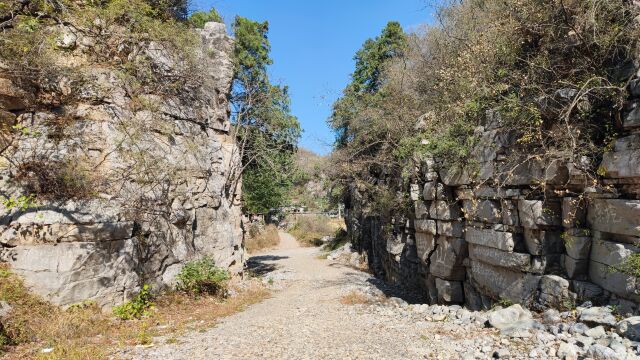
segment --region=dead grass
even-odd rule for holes
[[[69,359],[105,359],[120,347],[150,344],[155,336],[167,336],[172,340],[192,330],[202,331],[215,326],[218,319],[240,311],[250,305],[261,301],[269,296],[269,292],[257,281],[246,283],[240,288],[237,284],[230,285],[238,295],[225,299],[207,296],[196,298],[180,293],[167,293],[156,298],[154,309],[148,317],[138,320],[123,321],[101,311],[95,304],[87,303],[64,310],[48,303],[27,291],[20,278],[9,273],[6,268],[0,267],[0,300],[8,302],[13,308],[8,320],[4,324],[12,344],[0,349],[0,358],[5,359],[39,359],[46,360]],[[42,348],[53,348],[51,353],[41,353]],[[2,350],[7,351],[2,358]]]
[[[288,232],[292,235],[304,246],[320,246],[323,244],[321,239],[326,236],[332,236],[336,234],[336,232],[344,226],[344,221],[339,219],[333,219],[327,216],[319,215],[293,215],[289,221],[292,225]]]
[[[349,293],[345,295],[340,299],[340,303],[347,305],[367,304],[371,304],[372,302],[370,298],[360,292],[354,290]]]
[[[257,251],[273,248],[278,246],[280,242],[280,238],[278,232],[278,228],[274,225],[271,224],[264,227],[264,229],[258,230],[254,230],[250,229],[245,245],[247,252],[252,253],[259,252]]]

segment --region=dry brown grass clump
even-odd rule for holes
[[[270,224],[262,229],[250,229],[247,239],[245,243],[246,250],[250,253],[255,253],[262,250],[273,248],[279,245],[280,239],[278,229],[275,225]],[[253,227],[255,225],[250,225]]]
[[[326,236],[333,236],[344,224],[342,220],[337,219],[333,219],[327,216],[321,215],[294,215],[294,218],[290,220],[291,226],[289,233],[295,237],[303,246],[318,246],[322,245],[321,239]]]
[[[167,336],[173,339],[191,330],[203,330],[214,326],[219,318],[241,311],[248,306],[261,301],[269,296],[269,292],[257,282],[251,282],[242,286],[230,284],[238,295],[225,299],[209,296],[194,297],[180,293],[167,293],[156,298],[154,308],[147,317],[137,320],[122,321],[109,314],[104,313],[93,303],[86,303],[71,307],[65,310],[51,304],[28,292],[21,279],[8,271],[6,267],[0,266],[0,301],[5,301],[13,307],[8,319],[4,324],[9,344],[0,347],[0,356],[4,355],[3,359],[25,359],[29,358],[50,360],[59,359],[105,359],[120,347],[151,344],[155,336]],[[53,352],[41,353],[42,348],[52,348]]]
[[[340,303],[347,305],[367,304],[371,304],[372,300],[367,296],[362,293],[355,290],[354,290],[349,293],[345,295],[340,299]]]

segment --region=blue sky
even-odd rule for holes
[[[273,82],[285,84],[290,87],[293,114],[298,117],[304,130],[300,145],[317,153],[324,154],[330,152],[334,136],[326,122],[331,112],[331,105],[340,95],[342,90],[350,80],[349,76],[353,69],[353,56],[366,39],[377,36],[389,20],[399,21],[406,30],[432,21],[433,11],[427,7],[427,0],[216,0],[196,0],[192,3],[194,10],[207,10],[213,6],[219,11],[228,25],[238,15],[261,21],[268,20],[270,25],[269,37],[272,47],[272,57],[275,64],[269,69]]]

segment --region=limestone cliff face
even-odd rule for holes
[[[536,308],[567,307],[589,300],[596,303],[617,305],[622,314],[640,312],[640,284],[635,276],[617,270],[631,255],[640,253],[640,125],[638,107],[640,103],[639,79],[630,83],[628,109],[623,115],[618,131],[620,136],[612,147],[605,152],[598,171],[604,186],[594,186],[576,163],[534,159],[524,160],[515,167],[504,162],[506,153],[518,151],[516,140],[493,113],[488,112],[486,124],[475,130],[480,140],[472,154],[479,170],[453,169],[433,158],[425,158],[409,191],[415,207],[411,218],[394,217],[388,218],[365,216],[356,189],[352,189],[347,208],[348,225],[376,273],[389,281],[420,289],[430,303],[465,303],[472,308],[490,307],[495,302],[505,300]]]
[[[232,77],[232,41],[221,23],[208,23],[200,33],[196,69],[187,75],[196,78],[198,86],[166,92],[145,87],[136,93],[115,69],[88,64],[83,55],[90,52],[93,40],[65,28],[60,40],[67,50],[59,61],[68,65],[83,81],[61,79],[56,90],[73,94],[73,100],[57,102],[47,107],[31,105],[28,100],[36,95],[35,90],[21,87],[10,78],[0,79],[0,111],[4,121],[22,132],[11,140],[0,165],[0,191],[7,199],[36,193],[35,202],[25,209],[14,209],[0,217],[0,260],[9,263],[15,273],[22,274],[33,290],[55,303],[65,305],[93,299],[103,306],[121,303],[147,282],[158,289],[171,284],[184,262],[206,256],[213,258],[218,265],[239,273],[244,261],[241,213],[236,192],[229,191],[227,178],[237,162],[234,139],[230,136],[227,99]],[[159,43],[149,42],[135,52],[148,63],[149,70],[161,75],[163,84],[169,86],[175,78],[186,76],[177,57]]]

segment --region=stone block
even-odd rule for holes
[[[566,252],[568,255],[574,259],[588,259],[590,255],[592,241],[591,237],[577,236],[565,234],[564,237],[564,241]]]
[[[101,241],[108,241],[128,239],[132,237],[134,222],[115,222],[113,223],[77,224],[23,225],[17,223],[13,226],[0,226],[0,244],[11,246],[26,245],[31,245],[43,243],[78,242]]]
[[[625,117],[623,125],[625,129],[629,129],[633,128],[638,127],[640,126],[640,108],[639,106],[635,106],[633,110],[626,115],[628,116]]]
[[[460,208],[456,202],[451,202],[439,200],[431,203],[429,211],[430,217],[440,220],[456,220],[462,217]]]
[[[600,167],[604,172],[606,177],[615,178],[629,178],[640,177],[640,149],[636,149],[632,150],[626,150],[615,152],[609,152],[604,154]]]
[[[415,228],[416,232],[424,232],[429,233],[435,235],[437,232],[437,227],[436,222],[435,220],[425,219],[421,219],[419,220],[415,220],[414,223]]]
[[[501,200],[502,214],[502,223],[506,225],[515,226],[519,226],[519,219],[517,207],[517,202],[512,200]]]
[[[514,169],[510,163],[499,170],[504,174],[500,176],[500,181],[507,186],[520,186],[529,185],[543,180],[545,176],[543,166],[540,161],[529,160],[517,165]]]
[[[566,185],[569,181],[569,169],[567,166],[566,162],[559,160],[553,160],[544,166],[544,181],[546,184],[559,185]]]
[[[575,259],[567,255],[562,255],[562,263],[568,278],[573,279],[582,278],[587,276],[589,271],[589,259]]]
[[[496,300],[508,300],[515,303],[519,303],[528,306],[532,304],[536,297],[541,276],[511,270],[483,263],[472,259],[471,264],[471,274],[474,286],[482,293],[486,294]]]
[[[420,188],[418,184],[411,184],[410,187],[410,197],[412,201],[416,201],[420,200]]]
[[[436,198],[436,181],[433,181],[425,183],[423,190],[423,199],[429,201],[435,200]]]
[[[507,232],[502,232],[486,229],[479,229],[471,227],[467,227],[465,233],[465,238],[468,243],[490,247],[509,252],[513,252],[516,243],[515,234]]]
[[[507,188],[487,186],[479,186],[473,191],[475,197],[483,199],[492,199],[497,200],[505,198],[512,198],[517,197],[521,195],[521,190],[519,189]]]
[[[429,208],[430,204],[422,201],[416,201],[415,203],[414,201],[415,209],[415,213],[416,219],[421,219],[428,218],[429,216]]]
[[[462,281],[465,279],[465,274],[466,270],[463,265],[463,261],[467,256],[468,252],[466,243],[463,239],[455,238],[448,238],[444,236],[438,236],[436,250],[430,258],[430,272],[435,276],[444,279]]]
[[[428,264],[428,257],[435,249],[436,244],[434,235],[427,233],[416,233],[415,236],[417,255],[423,264]]]
[[[565,197],[562,201],[562,223],[563,227],[568,228],[580,228],[586,226],[586,215],[587,213],[586,200],[581,198],[573,197]]]
[[[570,284],[569,281],[556,275],[543,275],[540,281],[540,293],[538,301],[544,306],[558,308],[566,308],[570,300],[571,300],[569,288]]]
[[[578,299],[582,301],[593,300],[598,298],[604,295],[603,288],[591,282],[574,280],[571,282],[572,290],[576,295]]]
[[[464,303],[464,294],[463,289],[462,282],[456,281],[449,281],[438,278],[435,278],[435,284],[437,289],[438,295],[438,301],[446,303]]]
[[[476,260],[493,265],[522,271],[526,271],[530,269],[531,256],[528,254],[508,252],[503,251],[493,248],[473,244],[469,244],[469,257],[474,260]]]
[[[529,253],[534,255],[562,254],[565,250],[561,232],[557,231],[543,230],[536,230],[525,228],[524,232],[524,236],[526,247]]]
[[[603,232],[640,237],[640,200],[608,199],[595,199],[590,202],[588,210],[588,221],[593,229]]]
[[[596,261],[605,265],[616,266],[624,262],[632,254],[640,252],[640,248],[627,244],[618,243],[599,239],[594,239],[592,242],[590,257],[592,261]]]
[[[53,303],[59,305],[68,305],[87,300],[94,300],[100,305],[105,305],[122,302],[126,295],[125,290],[134,291],[140,285],[137,273],[137,248],[133,240],[121,240],[102,242],[82,242],[21,246],[3,251],[0,261],[11,261],[12,271],[25,277],[26,284],[37,294],[46,298]]]
[[[482,222],[491,223],[500,223],[502,219],[501,206],[499,202],[495,200],[465,200],[463,203],[464,211],[467,218]]]
[[[465,306],[471,311],[479,311],[484,309],[484,306],[481,295],[478,292],[468,280],[463,283]]]
[[[464,228],[463,223],[459,221],[443,221],[437,220],[437,234],[442,235],[449,237],[453,237],[460,238],[463,236],[463,232]]]
[[[456,188],[455,191],[455,196],[456,200],[470,200],[474,198],[474,195],[472,190],[467,188]]]
[[[615,143],[614,150],[616,152],[623,152],[621,151],[640,149],[640,134],[634,134],[624,137],[618,138]]]
[[[617,271],[613,271],[610,266],[591,260],[589,267],[589,276],[592,282],[613,293],[620,297],[638,302],[640,302],[640,288],[636,278],[634,276],[625,274]]]
[[[561,217],[562,212],[560,203],[556,202],[546,202],[539,200],[518,200],[518,209],[521,225],[526,228],[535,229],[546,226],[559,226],[562,224]]]
[[[451,202],[453,201],[453,192],[451,188],[441,183],[437,183],[436,186],[436,198],[437,200],[441,200]]]
[[[452,169],[442,169],[440,173],[443,183],[448,186],[458,186],[467,185],[472,182],[471,178],[467,170],[458,168],[454,168]]]
[[[433,275],[429,274],[424,280],[424,287],[426,291],[429,303],[433,304],[437,303],[438,299],[438,291],[436,287],[435,280],[436,279]]]

